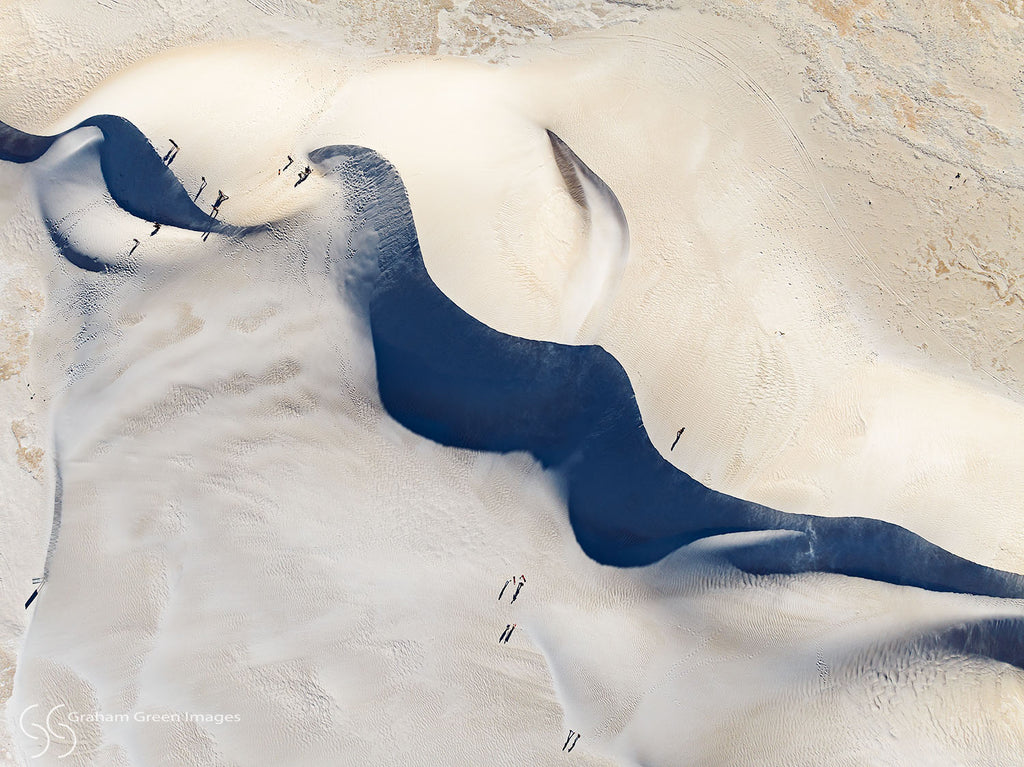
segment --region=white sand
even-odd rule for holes
[[[648,432],[667,458],[710,486],[789,511],[872,516],[900,523],[964,557],[1024,573],[1020,390],[1002,396],[939,340],[923,353],[882,327],[887,314],[865,302],[859,282],[880,274],[864,260],[886,243],[862,239],[877,213],[839,203],[815,153],[839,143],[811,126],[812,107],[795,99],[802,63],[768,28],[683,13],[519,51],[520,63],[497,70],[462,61],[410,59],[365,63],[341,55],[261,43],[183,51],[126,71],[60,120],[59,129],[101,111],[128,116],[157,143],[172,137],[183,147],[172,168],[192,191],[202,175],[231,196],[221,216],[232,223],[280,222],[279,230],[235,244],[164,228],[158,237],[99,201],[88,185],[47,187],[46,166],[89,136],[71,136],[34,170],[36,186],[6,201],[4,241],[31,258],[6,283],[31,325],[31,290],[46,289],[46,317],[36,328],[31,408],[25,444],[56,445],[65,469],[63,523],[45,587],[21,641],[23,591],[4,584],[10,640],[21,643],[7,721],[22,764],[555,764],[569,757],[584,764],[1013,764],[1022,748],[1022,673],[989,661],[929,657],[895,641],[965,618],[1020,613],[1017,603],[927,593],[833,576],[757,579],[721,574],[691,550],[637,571],[600,567],[581,555],[549,479],[527,457],[478,455],[439,447],[400,428],[378,406],[366,333],[324,273],[346,202],[336,182],[314,176],[297,188],[282,162],[327,143],[364,143],[388,157],[404,176],[430,273],[454,301],[495,328],[533,338],[598,340],[630,373]],[[84,342],[77,341],[79,276],[57,264],[37,220],[35,194],[84,246],[109,253],[143,234],[146,263],[189,266],[149,286],[107,281]],[[58,702],[79,711],[237,713],[243,721],[223,724],[89,723],[74,727],[81,742],[71,757],[31,759],[39,748],[18,730],[17,716],[30,704]],[[566,193],[543,128],[550,127],[614,190],[629,220],[629,250],[620,282],[613,277],[624,256],[607,210],[584,215]],[[5,570],[26,581],[41,568],[49,522],[45,491],[12,459],[0,465],[18,494],[39,500],[13,522]],[[864,144],[847,144],[826,165],[856,170],[883,164]],[[505,579],[523,572],[529,580],[516,606],[493,601]],[[84,180],[91,176],[89,152],[63,159]],[[571,757],[558,751],[570,726],[584,735]],[[508,646],[495,641],[510,621],[519,625]],[[772,96],[750,85],[762,78],[779,86]],[[1,169],[12,188],[24,172]]]

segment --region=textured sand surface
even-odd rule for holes
[[[928,632],[969,619],[1020,614],[1020,604],[925,592],[835,576],[749,577],[714,564],[712,540],[635,571],[597,566],[578,550],[558,490],[531,459],[444,449],[406,431],[381,411],[363,319],[336,294],[326,264],[341,252],[346,189],[316,173],[300,186],[276,169],[324,143],[364,143],[388,157],[403,175],[430,275],[459,306],[496,329],[530,338],[601,343],[626,366],[651,440],[677,466],[713,488],[791,512],[885,518],[979,563],[1023,573],[1024,339],[1021,335],[1024,120],[1018,58],[1024,39],[1021,3],[697,3],[658,12],[659,3],[311,3],[289,0],[209,3],[50,2],[0,7],[0,119],[28,131],[55,132],[102,111],[127,116],[164,152],[171,136],[183,147],[172,168],[190,193],[207,177],[206,206],[222,187],[228,223],[275,225],[239,242],[168,229],[149,239],[149,225],[46,179],[46,166],[0,165],[0,489],[0,702],[0,753],[7,764],[553,764],[569,727],[585,734],[571,756],[584,764],[1018,764],[1024,751],[1023,672],[993,661],[952,655],[928,643]],[[241,724],[78,723],[75,754],[32,759],[39,746],[18,728],[25,706],[52,701],[82,711],[239,713]],[[93,250],[122,254],[139,237],[146,279],[91,278],[60,262],[37,213],[46,207]],[[612,208],[580,207],[560,172],[543,129],[551,128],[614,193],[629,224],[626,250]],[[43,573],[53,513],[55,444],[65,467],[60,536],[39,601],[25,612],[31,579]],[[515,606],[493,600],[513,571],[529,580]],[[519,622],[509,645],[495,644],[502,626]]]

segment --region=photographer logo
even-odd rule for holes
[[[19,719],[19,725],[23,733],[37,744],[38,751],[29,758],[37,759],[48,753],[52,747],[62,752],[57,755],[58,759],[67,758],[77,747],[77,735],[73,729],[56,715],[59,710],[66,707],[64,703],[52,707],[46,714],[44,724],[34,721],[43,711],[38,704],[33,704],[25,708]],[[37,713],[30,717],[29,713],[39,708]]]

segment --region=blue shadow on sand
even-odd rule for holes
[[[94,127],[101,131],[103,139],[99,148],[100,168],[109,193],[116,204],[129,214],[148,222],[200,232],[208,232],[236,236],[252,230],[222,223],[200,209],[143,133],[132,123],[120,116],[100,115],[86,119],[67,131],[51,136],[43,136],[25,133],[0,121],[0,160],[16,163],[28,163],[39,159],[59,138],[81,128]],[[55,244],[64,256],[76,266],[91,271],[106,271],[109,265],[76,250],[49,220],[46,226]]]
[[[597,345],[575,346],[525,339],[500,333],[471,317],[440,291],[425,269],[405,188],[396,170],[373,150],[350,146],[328,146],[309,154],[325,173],[338,172],[355,193],[359,218],[354,229],[375,232],[379,273],[368,306],[381,400],[390,415],[411,430],[446,446],[493,452],[527,451],[564,483],[572,529],[586,554],[604,565],[625,566],[647,565],[696,540],[730,533],[789,530],[797,535],[772,536],[768,541],[722,548],[732,565],[754,574],[818,572],[835,573],[927,589],[1001,597],[1024,597],[1024,577],[965,560],[894,524],[863,517],[830,518],[785,513],[713,491],[668,463],[650,443],[626,372],[613,356]]]
[[[560,480],[565,491],[570,522],[581,547],[594,561],[613,566],[647,566],[695,540],[733,533],[777,531],[784,533],[717,548],[733,566],[753,574],[833,573],[931,590],[1011,598],[1024,598],[1023,576],[986,567],[954,555],[897,525],[865,517],[828,518],[785,513],[711,490],[665,461],[648,439],[627,373],[612,355],[597,345],[575,346],[523,339],[501,333],[472,318],[439,290],[425,268],[406,191],[397,171],[376,152],[357,146],[326,146],[309,154],[325,175],[338,174],[351,193],[353,244],[367,260],[354,286],[339,274],[340,288],[363,303],[369,318],[381,400],[389,414],[412,431],[446,446],[492,452],[527,451]],[[102,173],[117,204],[139,218],[189,229],[237,234],[247,231],[221,224],[198,209],[142,133],[122,118],[101,115],[79,124],[103,130]],[[1024,667],[1019,619],[972,622],[935,633],[930,640],[947,651],[982,655]],[[0,123],[0,159],[24,163],[39,158],[57,138],[28,135]]]

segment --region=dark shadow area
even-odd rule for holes
[[[62,257],[75,266],[81,269],[92,272],[118,272],[125,271],[125,267],[115,264],[102,261],[78,250],[58,228],[53,221],[48,219],[44,222],[48,235]]]
[[[625,213],[617,197],[607,184],[552,131],[546,130],[558,170],[574,203],[584,211],[589,225],[591,214],[580,177],[587,179],[607,202],[620,228],[624,232],[627,242],[629,228]]]
[[[127,119],[110,115],[101,115],[88,118],[69,130],[54,136],[37,136],[23,132],[0,122],[0,160],[18,163],[32,162],[42,156],[58,138],[80,128],[96,127],[103,133],[103,140],[99,148],[101,171],[109,193],[117,205],[131,215],[153,223],[202,232],[210,231],[231,236],[245,234],[253,229],[227,225],[217,221],[202,211],[195,203],[143,133]]]
[[[55,137],[34,135],[20,131],[0,121],[0,160],[15,163],[25,163],[34,161],[43,155],[57,138]]]
[[[380,274],[368,306],[381,399],[388,412],[409,429],[444,445],[495,452],[528,451],[563,480],[572,527],[583,550],[599,563],[620,566],[648,565],[695,540],[729,533],[785,529],[802,534],[722,549],[724,558],[751,574],[827,572],[934,590],[1013,598],[1024,596],[1024,578],[963,559],[896,525],[869,518],[828,518],[785,513],[710,490],[664,460],[648,439],[627,374],[614,358],[600,346],[574,346],[522,339],[495,331],[464,312],[435,286],[424,266],[406,193],[396,170],[376,153],[362,147],[330,146],[309,155],[328,172],[339,172],[356,199],[357,227],[377,233]]]
[[[986,657],[1024,669],[1024,619],[1012,618],[995,618],[958,625],[941,631],[933,637],[927,637],[922,640],[926,647],[930,645],[951,654]]]
[[[597,345],[575,346],[523,339],[498,332],[471,317],[440,291],[425,268],[407,195],[397,171],[375,152],[361,147],[334,146],[317,149],[308,156],[327,173],[339,173],[352,197],[351,253],[376,260],[375,266],[338,273],[339,287],[361,301],[369,319],[381,401],[391,416],[414,432],[447,446],[495,452],[527,451],[559,478],[565,490],[570,522],[582,549],[596,561],[611,566],[647,565],[696,540],[731,533],[782,530],[797,533],[752,543],[723,546],[719,554],[741,570],[758,575],[827,572],[928,589],[1000,597],[1024,598],[1024,578],[963,559],[894,524],[862,517],[830,518],[785,513],[713,491],[665,461],[649,440],[626,372],[613,356]],[[100,164],[110,195],[124,211],[146,221],[195,231],[239,235],[260,229],[224,225],[200,210],[143,134],[122,117],[97,116],[78,124],[101,129]],[[984,621],[943,631],[935,640],[951,650],[995,658],[1024,668],[1019,621]],[[36,160],[59,138],[28,135],[0,123],[0,159],[22,163]],[[110,266],[79,253],[47,222],[54,242],[69,261],[89,271],[110,271]],[[60,529],[60,463],[53,535]],[[561,150],[562,165],[573,156]]]

